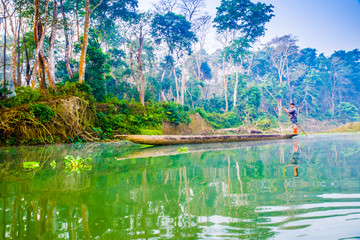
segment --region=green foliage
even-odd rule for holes
[[[275,117],[271,115],[269,116],[263,116],[259,117],[255,123],[255,126],[260,129],[266,131],[272,129],[270,128],[274,128],[279,127],[279,125]]]
[[[40,104],[33,104],[29,105],[29,111],[34,114],[35,117],[41,122],[45,122],[49,121],[53,118],[55,114],[51,107],[50,106],[39,103]]]
[[[187,111],[189,111],[188,107],[172,102],[165,102],[167,103],[162,103],[162,106],[164,110],[166,117],[166,119],[172,123],[177,124],[183,123],[188,124],[190,123],[189,112]]]
[[[221,5],[217,9],[216,17],[213,19],[214,25],[218,32],[222,32],[228,30],[237,31],[242,33],[244,37],[250,40],[253,40],[263,35],[266,29],[265,27],[265,23],[269,22],[274,15],[272,14],[273,10],[272,11],[273,6],[264,4],[259,2],[258,3],[254,3],[249,0],[229,0],[225,1],[221,1]]]
[[[178,51],[184,49],[191,53],[191,43],[197,41],[196,35],[191,29],[191,23],[187,21],[185,17],[181,15],[178,15],[170,11],[163,15],[158,14],[154,17],[151,25],[152,29],[152,34],[155,39],[156,37],[156,42],[160,44],[163,40],[167,44],[170,54],[173,54],[174,51]]]
[[[338,110],[338,118],[342,120],[343,122],[350,121],[357,121],[360,119],[358,111],[358,108],[350,103],[346,102],[342,102],[337,106]]]
[[[201,78],[203,79],[201,80],[208,80],[212,79],[212,71],[208,63],[209,62],[205,62],[201,63],[200,69],[202,74]]]
[[[38,89],[33,89],[30,87],[20,87],[15,90],[16,96],[12,97],[13,98],[6,99],[5,104],[6,105],[10,107],[15,107],[30,103],[32,103],[36,102],[40,100],[42,96]]]
[[[68,172],[75,172],[79,173],[83,171],[87,171],[92,169],[91,165],[89,165],[92,160],[91,155],[84,159],[78,156],[77,158],[74,157],[70,155],[66,155],[64,159],[65,167],[65,171]]]
[[[240,116],[238,112],[234,111],[230,111],[226,113],[216,113],[218,112],[208,113],[203,110],[204,109],[197,108],[195,111],[199,113],[210,125],[216,129],[228,128],[232,128],[237,127],[243,124],[243,118]]]
[[[1,84],[0,89],[0,100],[6,99],[12,92],[10,90],[8,86],[9,86],[9,85],[6,81],[4,85],[4,83]]]
[[[188,147],[179,147],[178,149],[178,153],[187,153],[188,151]]]
[[[259,88],[257,87],[251,87],[246,91],[247,99],[246,103],[248,108],[256,109],[256,110],[260,107],[261,97],[261,92]]]
[[[57,91],[53,90],[49,91],[49,92],[52,96],[59,97],[76,96],[84,99],[93,101],[92,93],[91,90],[90,86],[86,83],[72,82],[64,82],[62,83],[58,83],[57,86]]]
[[[57,163],[56,162],[54,159],[50,164],[51,168],[54,168],[52,169],[56,168]]]
[[[163,134],[162,130],[152,129],[139,129],[139,133],[142,135],[163,135]]]
[[[93,95],[97,101],[102,101],[105,93],[106,80],[105,76],[110,73],[110,66],[108,63],[109,56],[102,51],[98,38],[99,37],[95,31],[96,30],[90,30],[90,35],[87,50],[85,77],[85,82],[90,85]]]
[[[161,129],[163,121],[167,120],[175,124],[184,123],[189,123],[190,121],[188,110],[186,107],[172,102],[165,103],[147,102],[144,106],[135,101],[120,100],[117,98],[109,95],[105,100],[105,102],[97,105],[97,114],[96,127],[102,129],[102,131],[110,136],[116,133],[123,134],[149,134],[153,135],[162,133],[159,129]]]
[[[225,101],[223,97],[212,97],[214,98],[203,99],[199,100],[197,104],[195,105],[200,108],[201,108],[207,112],[213,112],[222,113],[225,108]]]

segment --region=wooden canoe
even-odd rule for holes
[[[213,143],[231,142],[252,141],[267,140],[286,139],[290,139],[298,134],[275,134],[271,135],[259,134],[255,134],[253,135],[128,135],[122,136],[122,138],[138,144],[155,145],[167,145],[190,144]]]

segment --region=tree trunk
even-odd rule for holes
[[[174,75],[176,90],[176,101],[177,103],[181,102],[179,100],[179,86],[177,77],[175,67],[174,65],[173,70]]]
[[[56,27],[57,21],[57,15],[58,13],[57,2],[58,1],[54,0],[53,7],[53,15],[52,30],[51,35],[49,41],[49,64],[47,68],[48,75],[49,77],[49,83],[51,87],[56,89],[55,80],[55,42],[57,31],[57,25]]]
[[[26,60],[26,70],[25,74],[26,78],[25,77],[27,86],[30,86],[31,70],[30,62],[29,57],[28,51],[27,48],[25,35],[23,35],[23,41],[25,54]]]
[[[35,88],[36,79],[37,75],[37,71],[39,71],[40,87],[42,91],[46,92],[45,72],[45,64],[44,60],[41,56],[41,54],[44,50],[44,44],[45,34],[47,19],[47,13],[49,2],[49,0],[45,0],[45,10],[44,25],[42,25],[40,21],[39,6],[39,0],[35,0],[35,5],[34,26],[34,39],[36,48],[35,57],[34,68],[32,76],[32,88]]]
[[[7,40],[6,42],[7,34],[7,29],[6,18],[5,11],[4,12],[4,43],[3,54],[4,58],[3,73],[3,80],[4,96],[2,97],[6,98],[7,97],[6,84],[7,86],[6,79],[6,54]],[[5,9],[5,4],[3,1],[4,9]]]
[[[11,51],[11,61],[12,75],[12,79],[13,85],[15,89],[18,87],[19,87],[17,79],[17,63],[16,59],[17,51],[17,44],[18,38],[17,34],[16,23],[14,23],[10,13],[5,3],[3,1],[4,5],[4,11],[6,11],[9,16],[10,24],[13,35],[13,43]]]
[[[45,65],[43,59],[40,58],[39,65],[39,72],[40,84],[40,88],[42,92],[46,94],[47,93],[47,89],[45,73]]]
[[[280,98],[278,108],[278,116],[280,117],[282,114],[283,109],[282,109],[281,105],[282,107],[282,101]]]
[[[81,45],[81,53],[79,67],[79,82],[82,83],[83,83],[85,78],[86,58],[86,54],[88,42],[89,29],[90,25],[90,13],[91,15],[90,9],[90,5],[89,1],[91,0],[85,0],[85,17],[84,28],[83,41]]]
[[[234,89],[234,93],[233,104],[233,108],[235,108],[237,103],[237,91],[239,79],[239,70],[237,65],[236,67],[236,77]]]
[[[142,105],[145,105],[145,92],[146,82],[143,71],[142,54],[144,41],[144,37],[142,31],[142,27],[140,27],[139,45],[138,54],[138,66],[140,77],[140,88],[139,95],[140,101]]]
[[[184,53],[183,60],[182,73],[181,90],[180,102],[183,106],[184,105],[185,99],[185,95],[186,91],[185,93],[186,85],[186,53]]]
[[[67,21],[63,7],[63,3],[62,0],[60,0],[60,6],[63,19],[64,24],[65,42],[66,46],[65,47],[65,62],[68,73],[70,79],[72,79],[74,74],[70,64],[70,50],[69,35],[69,31]]]
[[[14,37],[13,44],[11,52],[11,56],[12,74],[12,78],[13,84],[15,89],[19,87],[17,80],[17,60],[16,62],[17,45],[16,40],[17,42],[17,37],[15,33]]]
[[[18,31],[17,52],[17,80],[18,86],[21,86],[22,84],[21,72],[20,68],[21,64],[20,51],[20,34],[21,24],[22,22],[21,15],[19,15],[19,26]]]
[[[224,93],[225,101],[226,105],[225,112],[228,112],[228,105],[227,90],[227,84],[225,72],[225,55],[223,58],[223,77],[224,89]]]

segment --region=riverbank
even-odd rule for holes
[[[190,107],[171,102],[159,102],[149,101],[143,105],[134,100],[119,99],[111,96],[100,102],[96,102],[88,85],[69,82],[57,85],[57,91],[49,89],[47,94],[42,94],[38,90],[24,87],[16,89],[16,96],[0,102],[0,146],[49,144],[60,143],[97,142],[114,140],[116,135],[191,135],[262,134],[287,134],[292,133],[291,125],[286,116],[277,119],[273,116],[260,112],[255,117],[243,116],[238,112],[232,111],[224,113],[213,112],[209,113],[200,108],[191,109]],[[300,119],[300,124],[307,133],[324,132],[354,132],[360,129],[358,125],[346,125],[336,129],[339,125],[337,121],[308,119]]]

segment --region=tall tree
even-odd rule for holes
[[[6,18],[7,20],[6,7],[6,1],[2,1],[3,10],[4,28],[4,38],[3,55],[3,94],[2,98],[6,98],[7,96],[7,89],[6,68],[6,56],[7,38],[7,23]]]
[[[283,78],[286,77],[289,96],[289,101],[292,102],[291,84],[290,71],[289,66],[291,57],[298,52],[298,46],[296,46],[296,38],[291,35],[286,35],[281,37],[277,37],[271,40],[266,46],[270,56],[271,61],[274,67],[277,71],[280,87],[283,82]],[[279,117],[283,111],[279,105],[278,111]],[[279,99],[280,103],[282,102],[282,99]]]
[[[254,3],[249,0],[222,0],[220,5],[217,9],[216,17],[213,19],[214,26],[221,37],[224,48],[225,48],[234,41],[241,38],[253,43],[258,38],[264,34],[266,29],[265,24],[273,17],[272,10],[273,6],[258,2],[259,3]],[[225,111],[228,111],[227,84],[225,70],[225,54],[223,54],[223,73],[224,91],[226,106]]]
[[[85,0],[85,4],[84,9],[85,13],[84,20],[83,34],[83,38],[81,43],[79,42],[81,50],[80,60],[79,65],[79,81],[80,83],[84,82],[85,77],[86,57],[86,52],[88,44],[89,33],[90,25],[90,19],[91,15],[97,7],[101,4],[103,0],[100,0],[97,5],[90,9],[90,0]]]
[[[70,34],[70,29],[68,24],[68,20],[65,14],[63,0],[60,0],[60,8],[62,16],[63,24],[64,28],[65,44],[65,56],[64,58],[67,71],[70,79],[72,79],[74,75],[74,73],[70,63],[70,38],[69,40]]]
[[[145,105],[145,96],[146,84],[145,69],[146,65],[144,62],[144,48],[148,47],[150,46],[145,46],[151,44],[149,39],[151,31],[150,25],[151,23],[151,15],[148,13],[139,13],[138,17],[132,21],[128,22],[131,28],[127,37],[129,48],[129,55],[130,53],[129,61],[133,79],[136,85],[137,89],[139,93],[139,97],[141,104]]]
[[[153,18],[152,25],[152,34],[158,44],[165,42],[167,46],[168,50],[168,54],[166,54],[172,58],[177,57],[177,61],[183,56],[188,53],[191,53],[191,43],[197,41],[195,33],[191,29],[191,25],[184,16],[180,15],[170,12],[163,15],[158,14]],[[172,70],[174,74],[176,86],[177,100],[180,103],[184,104],[184,92],[185,86],[182,87],[181,98],[179,91],[179,84],[177,80],[175,68],[176,64],[174,64]],[[185,73],[184,67],[182,74],[186,74]]]

